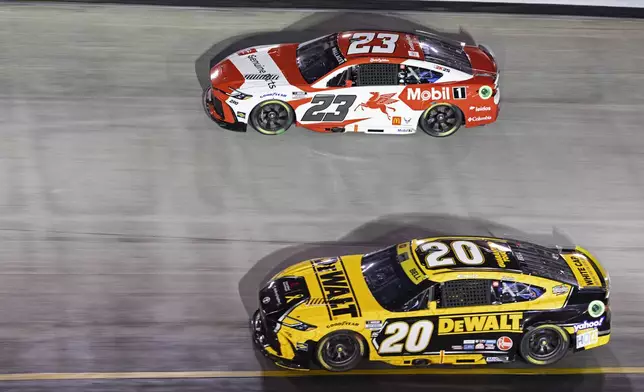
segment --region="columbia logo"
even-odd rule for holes
[[[248,74],[244,75],[244,78],[248,80],[275,80],[279,79],[279,75],[273,74]]]

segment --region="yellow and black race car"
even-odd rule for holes
[[[368,254],[314,259],[301,262],[275,275],[259,292],[260,305],[250,321],[255,345],[279,366],[295,369],[310,369],[316,366],[332,371],[346,371],[354,368],[364,359],[402,366],[423,366],[439,364],[467,365],[512,362],[519,356],[533,365],[549,365],[561,359],[570,351],[588,350],[608,343],[610,337],[609,276],[597,260],[583,248],[552,248],[510,239],[456,236],[418,239],[388,247]]]

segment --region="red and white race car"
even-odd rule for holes
[[[283,133],[293,124],[319,132],[358,132],[382,134],[414,134],[419,127],[430,136],[443,137],[451,135],[462,126],[473,127],[495,122],[499,112],[499,71],[493,53],[484,45],[475,46],[449,40],[424,32],[409,33],[386,31],[348,31],[327,35],[302,43],[259,46],[245,49],[227,57],[211,68],[211,87],[203,92],[204,108],[209,116],[224,128],[246,132],[247,123],[262,134],[275,135]]]

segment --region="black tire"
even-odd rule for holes
[[[315,350],[315,356],[320,366],[327,370],[335,372],[341,372],[348,371],[355,368],[359,364],[363,358],[365,353],[365,345],[364,340],[355,333],[351,331],[337,331],[329,334],[322,338],[318,343]]]
[[[445,103],[438,103],[432,105],[423,112],[419,121],[420,128],[427,134],[434,137],[446,137],[455,133],[463,124],[463,115],[459,108],[453,105]]]
[[[560,327],[553,325],[540,325],[526,332],[521,340],[520,351],[521,356],[529,363],[535,365],[544,366],[554,364],[563,358],[567,353],[570,346],[570,337],[566,331]]]
[[[211,95],[212,91],[212,87],[208,87],[207,89],[202,92],[202,105],[204,110],[206,114],[212,121],[216,121],[214,117],[211,114],[209,110],[208,103],[209,105],[212,101],[212,97]]]
[[[252,127],[259,132],[265,135],[279,135],[284,133],[295,122],[295,114],[292,108],[285,102],[277,100],[270,100],[259,103],[252,111],[250,117],[250,122]]]

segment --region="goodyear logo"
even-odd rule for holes
[[[438,327],[438,335],[494,332],[522,332],[521,323],[523,317],[523,313],[508,313],[506,314],[495,314],[475,316],[445,317],[439,318]]]
[[[327,259],[319,260],[313,263],[321,289],[324,294],[325,300],[330,316],[336,317],[341,316],[357,317],[361,315],[357,300],[351,286],[342,262],[340,258]]]

